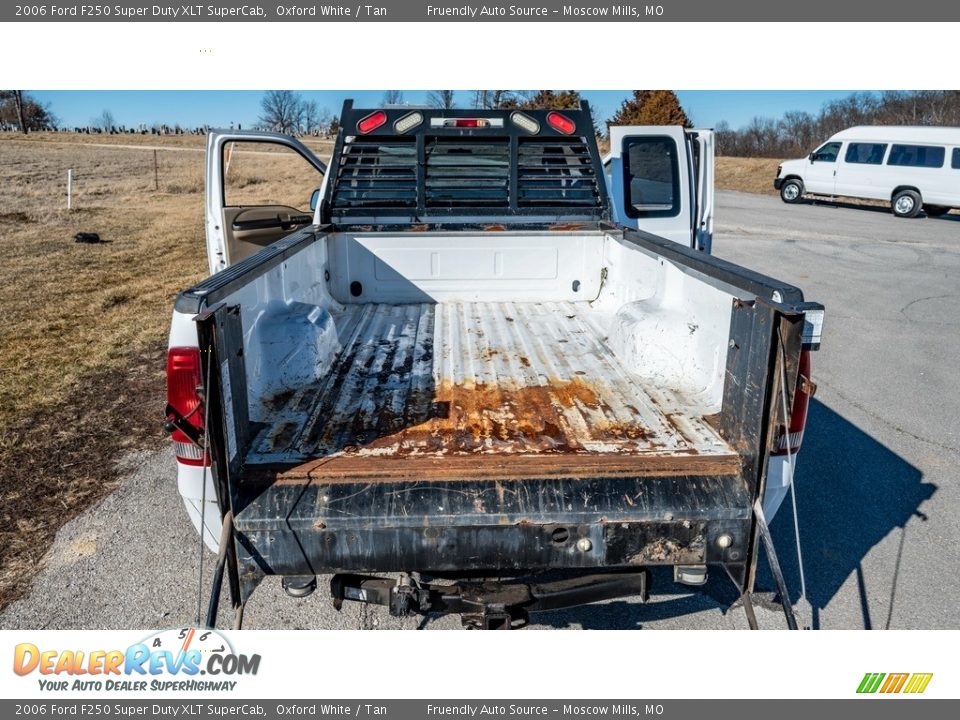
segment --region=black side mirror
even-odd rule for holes
[[[315,211],[319,203],[320,197],[320,189],[315,189],[312,194],[310,200],[310,210]]]
[[[816,153],[812,152],[808,155],[808,158],[811,163],[815,161],[816,157]]]

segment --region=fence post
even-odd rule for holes
[[[68,211],[72,209],[72,184],[73,170],[68,168],[67,179],[67,207]]]
[[[158,160],[157,149],[153,150],[154,159],[155,181],[155,190],[159,191],[158,170]]]

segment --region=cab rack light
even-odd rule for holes
[[[500,128],[504,128],[504,122],[502,118],[450,118],[436,117],[431,119],[430,128],[452,128],[475,129]]]
[[[362,118],[357,124],[357,129],[360,134],[366,134],[384,125],[387,120],[387,114],[382,110],[378,110]]]
[[[531,134],[537,134],[540,130],[540,123],[533,118],[519,111],[516,111],[510,114],[510,121],[515,125]]]
[[[569,118],[557,112],[553,111],[547,114],[547,123],[555,130],[563,134],[570,135],[574,133],[576,129],[575,123]]]
[[[394,129],[397,134],[402,134],[420,125],[424,120],[422,113],[418,111],[414,111],[405,115],[394,122]]]

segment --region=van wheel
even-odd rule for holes
[[[781,198],[785,203],[792,204],[800,202],[803,196],[803,185],[801,181],[797,179],[788,179],[781,187],[780,192]]]
[[[950,208],[946,206],[932,205],[924,205],[923,209],[928,216],[933,217],[939,217],[944,215],[950,211]]]
[[[892,210],[894,215],[898,217],[909,218],[913,218],[917,216],[921,209],[921,197],[916,191],[910,190],[902,190],[894,195],[892,202]]]

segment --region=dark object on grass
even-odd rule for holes
[[[75,242],[81,243],[94,244],[105,242],[101,240],[101,239],[98,233],[84,232],[79,232],[74,236]]]

